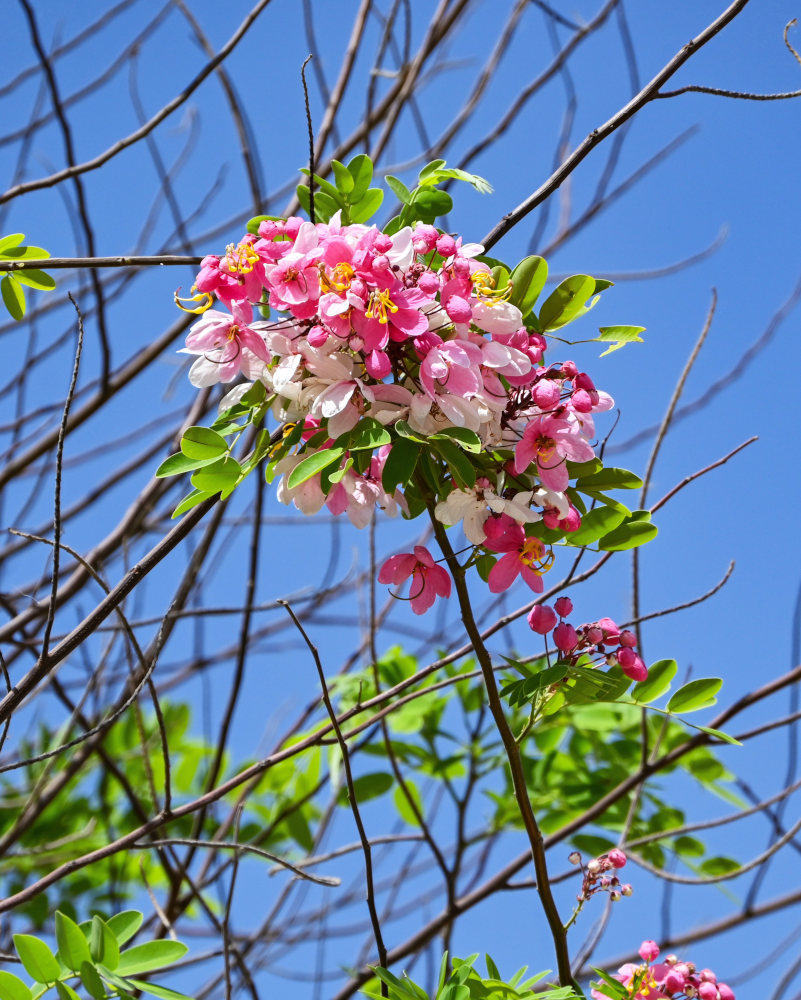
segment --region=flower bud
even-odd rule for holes
[[[673,969],[667,973],[664,982],[664,990],[670,994],[679,993],[684,989],[685,979]]]
[[[587,863],[587,869],[591,874],[596,875],[602,871],[603,869],[602,863],[597,859],[594,859]]]
[[[573,392],[571,398],[571,404],[573,409],[579,413],[589,413],[592,409],[593,404],[589,393],[582,389],[578,389]]]
[[[629,897],[633,895],[633,886],[628,883],[621,885],[621,892],[623,896]]]
[[[614,848],[608,852],[607,857],[613,866],[617,869],[624,867],[627,861],[625,853],[618,848]]]
[[[386,254],[393,246],[393,242],[391,237],[383,233],[379,232],[376,236],[372,246],[378,254]]]
[[[451,320],[455,323],[469,323],[472,317],[472,309],[468,302],[460,296],[456,295],[451,295],[444,304],[444,309]]]
[[[562,362],[561,367],[561,372],[565,377],[570,379],[575,378],[578,373],[578,368],[572,360],[567,360]]]
[[[528,616],[528,622],[531,629],[535,632],[544,635],[551,631],[557,623],[557,616],[554,610],[550,607],[546,605],[535,605],[532,609]]]
[[[457,247],[454,238],[448,234],[442,234],[436,241],[436,247],[437,251],[443,258],[447,258],[455,254]]]
[[[611,902],[616,902],[620,901],[621,897],[621,893],[616,890],[609,893],[609,897]]]
[[[717,984],[717,987],[720,1000],[735,1000],[735,995],[733,990],[725,983],[722,982]]]
[[[654,961],[659,955],[660,950],[655,941],[649,939],[643,941],[638,950],[638,953],[643,960],[649,963]]]
[[[629,630],[624,630],[620,633],[619,640],[621,646],[633,648],[636,647],[637,643],[636,635]]]
[[[578,644],[578,637],[575,629],[567,623],[561,622],[553,631],[553,639],[557,649],[563,652],[568,652],[576,648]]]
[[[595,384],[589,375],[584,372],[579,372],[574,379],[574,384],[578,389],[585,390],[589,392],[595,389]]]
[[[573,610],[573,604],[570,598],[562,596],[556,600],[554,606],[556,612],[560,618],[564,618],[570,615]]]
[[[586,634],[587,640],[593,645],[597,645],[603,641],[603,631],[597,626],[591,626],[587,629]]]
[[[535,401],[538,407],[543,410],[550,410],[557,406],[560,400],[560,387],[558,383],[550,379],[546,379],[539,382],[534,386],[533,395]]]
[[[712,970],[708,969],[703,969],[697,974],[700,980],[709,982],[713,983],[717,983],[717,978],[715,974]]]
[[[420,277],[416,286],[427,295],[434,295],[439,290],[440,284],[438,277],[432,271],[425,271]]]
[[[582,858],[580,851],[572,851],[568,856],[568,860],[571,864],[576,865],[580,865]]]

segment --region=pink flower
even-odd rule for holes
[[[492,593],[501,593],[510,587],[519,574],[534,592],[539,593],[543,590],[542,574],[549,569],[552,561],[552,555],[546,556],[545,546],[539,538],[526,536],[523,528],[505,513],[499,517],[489,519],[484,526],[486,537],[485,546],[490,550],[505,553],[490,571],[488,579],[489,588]]]
[[[424,546],[414,546],[414,553],[402,553],[388,558],[381,568],[378,579],[380,583],[400,585],[408,578],[412,578],[409,597],[413,612],[419,615],[425,613],[432,605],[437,596],[448,598],[451,592],[451,580],[446,570],[435,563],[433,558]]]
[[[564,618],[570,615],[573,609],[573,604],[569,597],[564,596],[557,599],[554,605],[555,611],[560,618]]]
[[[638,950],[638,953],[643,960],[647,962],[652,962],[658,957],[660,950],[655,941],[648,939],[650,940],[644,940]]]
[[[186,346],[181,352],[199,356],[190,369],[190,382],[197,387],[204,387],[233,380],[251,359],[248,352],[265,362],[270,362],[271,355],[262,336],[251,327],[252,309],[247,302],[235,301],[231,303],[232,315],[213,309],[208,310],[197,323],[193,324],[186,339]]]
[[[566,460],[577,462],[588,461],[594,457],[593,449],[581,435],[574,424],[562,418],[544,416],[531,421],[527,425],[515,451],[515,471],[519,474],[526,471],[531,464],[535,462],[543,486],[562,493],[567,487],[569,482]]]
[[[562,621],[554,630],[553,635],[554,642],[557,648],[562,652],[569,652],[578,646],[578,636],[574,627]]]
[[[615,869],[619,869],[625,866],[627,859],[625,853],[621,850],[617,848],[614,848],[607,853],[607,857],[609,861]]]

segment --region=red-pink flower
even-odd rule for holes
[[[414,614],[422,614],[430,608],[437,596],[448,598],[451,592],[451,580],[446,570],[436,564],[433,558],[424,546],[414,546],[414,553],[402,553],[388,558],[381,568],[378,579],[380,583],[400,585],[408,578],[412,578],[409,597]]]
[[[519,574],[534,592],[539,593],[543,591],[542,574],[550,568],[552,561],[552,554],[546,555],[546,548],[541,540],[533,536],[527,537],[523,527],[505,513],[499,517],[489,519],[484,526],[486,537],[484,544],[490,550],[505,553],[493,567],[488,576],[488,584],[491,592],[499,593],[509,588]]]
[[[526,471],[531,464],[535,462],[543,486],[562,493],[570,483],[565,461],[584,462],[594,458],[593,449],[581,435],[575,424],[557,417],[543,416],[528,423],[515,451],[515,470],[518,474]]]

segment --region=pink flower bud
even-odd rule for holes
[[[643,960],[650,963],[654,961],[659,955],[660,950],[655,941],[648,939],[650,940],[644,940],[638,950],[638,953]]]
[[[567,360],[561,363],[561,372],[565,377],[570,379],[575,378],[578,373],[578,368],[572,360]]]
[[[425,271],[420,277],[416,286],[427,295],[434,295],[439,290],[440,284],[437,275],[430,271]]]
[[[378,254],[373,261],[373,270],[387,271],[390,266],[389,258],[384,254]]]
[[[320,325],[315,325],[308,331],[307,338],[309,345],[316,348],[324,345],[327,340],[329,335],[327,330]]]
[[[573,604],[569,597],[559,597],[555,602],[554,607],[559,617],[564,618],[571,614],[573,609]]]
[[[720,1000],[735,1000],[735,995],[733,990],[725,983],[722,982],[717,984],[717,987]]]
[[[602,871],[603,867],[601,863],[598,859],[594,859],[587,863],[587,869],[590,874],[596,875]]]
[[[620,633],[619,642],[621,646],[632,648],[636,647],[637,643],[636,635],[629,630],[624,630]]]
[[[445,310],[451,320],[456,323],[469,323],[472,317],[472,309],[468,302],[460,296],[456,295],[451,295],[444,304]]]
[[[581,862],[581,854],[577,851],[572,851],[568,856],[568,860],[571,864],[575,865],[579,865]]]
[[[613,891],[609,893],[609,897],[610,901],[614,902],[618,902],[622,898],[620,891]]]
[[[698,995],[701,1000],[718,1000],[718,992],[717,988],[713,983],[704,981],[698,986]]]
[[[574,379],[574,384],[577,388],[582,390],[591,391],[595,389],[595,384],[589,375],[584,372],[579,372]]]
[[[571,403],[572,407],[576,412],[583,413],[587,413],[592,410],[593,404],[589,393],[581,388],[573,392],[571,396]]]
[[[627,859],[625,853],[621,850],[617,848],[614,848],[607,853],[607,858],[616,869],[620,869],[626,865]]]
[[[648,670],[641,658],[629,648],[622,648],[617,652],[617,657],[621,667],[625,675],[636,682],[644,681],[648,675]]]
[[[628,883],[621,885],[621,892],[623,896],[629,897],[633,895],[633,886]]]
[[[534,399],[537,405],[543,410],[550,410],[557,406],[560,400],[560,387],[558,383],[550,379],[546,379],[537,383],[533,390]]]
[[[586,636],[588,641],[593,645],[597,645],[602,642],[604,637],[603,632],[598,626],[592,626],[587,629]]]
[[[457,258],[452,265],[452,270],[455,277],[465,279],[469,278],[470,272],[470,266],[468,261],[463,258]]]
[[[553,639],[557,649],[563,652],[568,652],[576,648],[578,644],[578,637],[575,629],[570,625],[562,621],[553,631]]]
[[[604,631],[605,637],[604,641],[608,644],[613,645],[619,641],[620,629],[612,619],[608,618],[601,618],[596,624]]]
[[[664,982],[664,990],[670,994],[679,993],[683,991],[685,982],[685,978],[673,969],[666,975]]]
[[[700,980],[709,982],[713,983],[717,983],[717,978],[715,974],[712,970],[708,969],[703,969],[697,974]]]
[[[535,605],[532,609],[528,616],[528,622],[531,629],[535,632],[544,635],[551,631],[557,623],[557,616],[554,610],[550,607],[546,605]]]
[[[415,253],[424,254],[428,252],[428,246],[426,241],[422,239],[416,238],[412,241],[412,246]]]
[[[456,253],[457,246],[453,237],[448,234],[442,234],[436,241],[436,248],[438,253],[444,258],[450,257]]]
[[[379,232],[376,236],[372,246],[378,253],[383,254],[387,253],[393,246],[393,242],[391,237],[383,233]]]

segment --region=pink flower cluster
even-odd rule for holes
[[[559,597],[552,608],[547,605],[536,605],[528,615],[528,623],[532,630],[543,635],[552,631],[553,641],[563,660],[577,661],[582,657],[598,658],[609,666],[618,665],[626,676],[637,682],[645,680],[648,672],[644,662],[636,652],[637,639],[634,633],[628,630],[621,630],[611,618],[603,618],[576,628],[564,620],[573,610],[572,601],[566,597]]]
[[[197,388],[238,378],[264,383],[276,418],[295,423],[310,420],[329,435],[322,449],[368,416],[389,428],[402,419],[421,437],[450,428],[466,428],[479,435],[483,448],[514,453],[505,470],[499,466],[497,481],[442,501],[436,515],[448,525],[471,515],[472,541],[484,542],[483,524],[493,512],[506,515],[500,527],[494,528],[490,548],[504,553],[490,585],[503,590],[519,573],[535,590],[542,556],[535,542],[519,538],[523,525],[542,518],[547,526],[575,531],[581,519],[564,494],[568,484],[567,460],[583,462],[593,458],[594,413],[611,408],[613,401],[570,361],[544,366],[545,337],[526,328],[519,308],[509,301],[512,286],[497,290],[489,267],[475,259],[484,249],[419,223],[390,235],[362,224],[342,225],[338,214],[325,224],[294,219],[261,221],[257,235],[247,234],[221,256],[205,256],[196,280],[195,312],[204,313],[189,331],[184,352],[194,356],[189,378]],[[326,504],[333,513],[345,512],[358,527],[367,523],[376,505],[394,512],[403,498],[386,494],[380,487],[385,451],[366,472],[352,469],[347,452],[325,480],[318,475],[290,490],[285,479],[301,458],[287,455],[277,470],[285,476],[278,498],[310,515]],[[250,387],[246,382],[229,391],[222,406],[234,405]],[[272,311],[272,322],[257,318],[255,306]],[[209,309],[216,297],[226,310]]]
[[[611,901],[616,902],[624,896],[632,896],[633,888],[629,883],[621,884],[615,872],[623,868],[627,862],[626,854],[618,848],[614,848],[607,853],[595,858],[583,865],[580,852],[574,851],[568,857],[572,864],[580,865],[583,873],[582,889],[577,895],[577,900],[581,905],[598,892],[608,892]]]
[[[655,941],[647,940],[642,942],[638,952],[645,964],[639,965],[628,963],[622,966],[614,977],[632,991],[629,995],[634,1000],[673,1000],[680,997],[702,1000],[735,1000],[735,993],[726,983],[720,982],[710,968],[698,970],[693,963],[681,960],[675,955],[667,955],[660,964],[651,965],[659,956],[660,950]],[[593,1000],[607,1000],[606,995],[593,988],[591,994]]]

